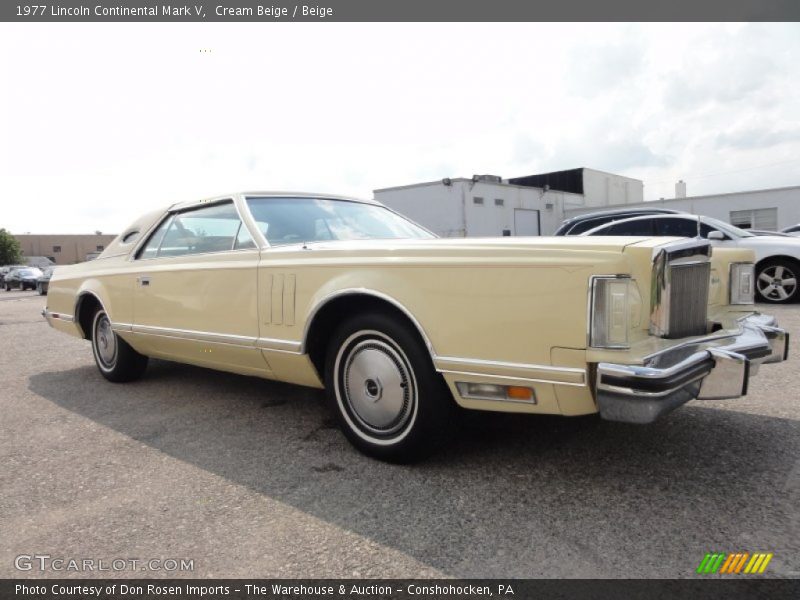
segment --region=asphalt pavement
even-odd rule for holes
[[[731,401],[693,402],[651,426],[608,423],[594,417],[568,418],[470,413],[453,443],[426,463],[394,467],[359,455],[333,425],[318,391],[155,360],[143,380],[130,384],[110,384],[97,373],[89,343],[53,331],[40,316],[46,298],[19,291],[0,293],[0,577],[80,576],[125,577],[691,577],[706,552],[774,552],[767,576],[800,577],[800,346],[800,306],[764,307],[794,334],[789,363],[761,367],[747,397]],[[110,565],[112,560],[190,559],[194,570],[42,571],[22,557],[46,556]]]

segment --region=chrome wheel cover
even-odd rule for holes
[[[417,407],[417,386],[413,371],[405,354],[390,338],[377,331],[362,331],[350,336],[342,345],[336,359],[336,395],[345,417],[359,435],[375,443],[393,443],[404,437],[416,417]]]
[[[112,330],[110,321],[105,313],[101,313],[96,319],[94,329],[94,341],[95,353],[100,364],[106,369],[110,369],[114,367],[117,355],[117,344],[116,335]]]
[[[787,268],[781,265],[777,265],[766,268],[758,275],[757,282],[759,292],[762,296],[771,300],[780,301],[784,301],[790,298],[795,293],[797,286],[797,280],[795,274]]]

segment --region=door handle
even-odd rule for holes
[[[148,276],[142,276],[137,278],[139,285],[143,287],[151,285],[150,284],[150,277]]]

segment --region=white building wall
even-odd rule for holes
[[[662,207],[712,217],[730,223],[730,213],[734,211],[773,208],[777,209],[777,228],[781,229],[795,224],[800,223],[800,186],[712,195],[639,202],[631,204],[619,203],[602,206],[572,208],[565,210],[565,218],[604,209],[610,209],[640,207]]]
[[[445,186],[439,182],[421,184],[374,191],[375,199],[433,232],[442,237],[464,237],[466,224],[463,208],[463,195],[461,189],[455,185]]]
[[[644,189],[643,182],[639,180],[588,168],[584,168],[583,173],[584,195],[586,199],[586,206],[603,207],[612,204],[624,204],[638,203],[644,201]]]
[[[504,230],[509,229],[512,235],[517,235],[515,223],[515,209],[538,210],[539,235],[550,235],[564,219],[564,208],[583,206],[583,196],[557,191],[546,191],[542,189],[511,185],[503,183],[475,182],[465,179],[455,179],[447,186],[438,182],[375,190],[375,199],[424,226],[442,237],[484,237],[501,236]],[[475,198],[483,198],[483,204],[476,204]]]

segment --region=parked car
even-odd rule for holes
[[[747,229],[746,231],[754,235],[759,236],[787,237],[794,237],[790,234],[781,232],[765,230],[751,229]]]
[[[708,241],[695,239],[571,237],[441,239],[377,202],[325,196],[249,193],[178,205],[144,216],[121,234],[95,261],[57,268],[43,314],[53,328],[90,341],[98,370],[109,382],[127,382],[143,376],[149,356],[325,389],[327,401],[348,439],[363,452],[389,461],[410,461],[424,456],[445,438],[457,405],[467,409],[570,415],[598,413],[607,420],[646,424],[693,398],[714,399],[742,397],[758,365],[786,359],[787,337],[774,318],[753,311],[753,251],[737,248],[713,250]]]
[[[631,218],[598,227],[582,234],[586,236],[611,235],[658,236],[678,236],[707,238],[716,247],[749,249],[755,253],[756,291],[759,300],[772,303],[789,303],[800,299],[797,282],[800,275],[800,239],[769,236],[757,236],[734,226],[709,217],[686,214],[673,215],[657,215]]]
[[[795,224],[797,225],[790,226],[785,228],[781,230],[781,232],[796,236],[800,234],[800,224]]]
[[[36,289],[39,295],[47,295],[48,292],[49,282],[55,267],[47,267],[42,271],[42,275],[37,279]]]
[[[580,215],[564,220],[554,234],[555,236],[570,235],[577,235],[601,225],[615,221],[638,216],[669,214],[681,214],[680,211],[670,209],[656,208],[638,208],[636,209],[623,209],[599,211]]]
[[[23,291],[28,288],[35,289],[37,281],[42,273],[38,268],[32,267],[17,267],[10,270],[4,277],[4,285],[7,292],[17,288]]]
[[[0,267],[0,284],[4,284],[5,277],[12,269],[19,268],[24,268],[26,265],[8,265],[6,266]]]

